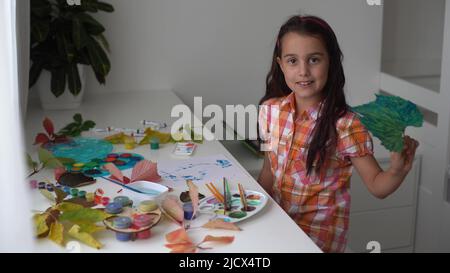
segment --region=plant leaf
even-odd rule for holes
[[[213,242],[218,243],[229,244],[233,242],[234,240],[234,236],[215,236],[207,235],[199,245],[204,243],[207,242]]]
[[[203,225],[202,227],[210,229],[220,229],[231,230],[239,231],[243,230],[234,224],[235,223],[226,222],[222,219],[216,219],[211,221],[210,221]]]
[[[67,64],[65,68],[66,68],[67,77],[69,90],[74,96],[76,96],[81,92],[82,86],[79,73],[77,64],[73,63],[69,63],[71,64]]]
[[[84,208],[83,206],[78,204],[67,202],[63,202],[58,204],[55,206],[55,209],[60,210],[58,211],[64,212],[80,210]]]
[[[88,130],[95,127],[96,123],[94,121],[88,120],[84,122],[81,128],[81,130],[85,131],[89,131]]]
[[[88,208],[81,208],[83,209],[75,210],[71,210],[63,212],[59,217],[60,221],[69,221],[74,223],[81,222],[83,223],[88,222],[94,223],[102,221],[107,218],[113,216],[100,210]]]
[[[39,189],[39,191],[42,195],[48,199],[53,202],[56,202],[56,199],[54,194],[45,189]]]
[[[195,253],[197,249],[197,247],[192,243],[191,243],[187,242],[189,243],[185,243],[167,244],[165,245],[166,247],[171,249],[171,253]]]
[[[51,240],[59,245],[63,246],[64,244],[64,236],[63,232],[64,230],[64,226],[60,223],[57,221],[56,221],[51,224],[50,231],[48,237]]]
[[[80,222],[78,225],[80,226],[80,232],[84,232],[90,234],[91,234],[102,231],[106,230],[106,227],[102,226],[98,226],[95,224],[87,222],[83,223],[84,222]]]
[[[354,107],[351,109],[358,114],[362,123],[373,135],[379,139],[384,147],[390,151],[401,152],[403,148],[403,135],[406,127],[411,126],[420,127],[423,123],[423,115],[414,103],[395,96],[385,96],[376,94],[376,100],[366,104]]]
[[[80,125],[82,124],[83,120],[82,115],[79,113],[78,113],[74,115],[73,118],[76,123]]]
[[[189,194],[192,204],[193,209],[193,213],[192,218],[195,216],[199,206],[199,198],[198,189],[197,187],[192,180],[187,180],[186,182],[189,189]]]
[[[51,136],[54,134],[54,127],[53,123],[50,119],[46,117],[43,122],[43,126],[46,131],[50,137]]]
[[[81,19],[77,16],[75,16],[72,21],[72,37],[77,50],[81,49],[87,45],[89,40],[89,36]]]
[[[184,222],[184,212],[180,203],[179,202],[177,197],[172,195],[167,195],[165,199],[163,200],[161,204],[161,208],[162,210],[169,219],[173,221],[179,225],[182,225]]]
[[[34,227],[35,225],[36,236],[40,236],[45,234],[45,233],[49,231],[49,228],[46,221],[49,216],[47,213],[42,213],[44,214],[35,214],[33,217]]]
[[[80,232],[81,227],[77,225],[73,225],[70,229],[68,233],[71,236],[86,244],[87,245],[97,249],[100,249],[102,246],[103,245],[88,233],[84,232]]]
[[[44,167],[46,168],[55,169],[59,167],[63,167],[64,166],[57,158],[54,158],[50,159],[44,163]]]
[[[43,133],[39,133],[36,137],[35,140],[34,145],[39,144],[44,144],[49,142],[50,140],[48,136]]]
[[[57,97],[58,97],[64,93],[66,84],[66,79],[65,74],[66,76],[65,70],[60,67],[59,68],[55,68],[51,70],[51,92]]]
[[[27,153],[26,156],[27,162],[27,166],[31,169],[35,170],[37,168],[38,164],[38,163],[32,160],[31,156]]]
[[[176,230],[169,233],[165,235],[167,242],[168,242],[172,244],[185,243],[192,243],[192,242],[184,228],[180,228]]]

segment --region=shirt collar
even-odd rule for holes
[[[298,117],[298,119],[303,119],[309,120],[307,119],[317,120],[320,108],[323,103],[323,99],[321,102],[315,105],[310,107],[302,112]],[[293,92],[292,92],[284,98],[281,103],[281,110],[283,110],[295,113],[296,109],[295,93]]]

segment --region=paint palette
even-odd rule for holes
[[[46,143],[43,147],[51,152],[55,157],[66,158],[71,158],[77,162],[84,163],[90,162],[93,158],[101,158],[112,152],[113,148],[113,145],[105,140],[93,138],[78,137],[74,138],[70,141],[62,143]]]
[[[140,161],[144,159],[144,157],[138,154],[132,153],[111,153],[103,157],[95,158],[86,163],[77,163],[71,166],[66,166],[69,171],[77,171],[81,172],[85,175],[91,177],[101,177],[108,176],[109,172],[101,167],[108,163],[113,163],[118,169],[123,170],[132,168]]]
[[[215,219],[219,218],[224,220],[226,222],[230,222],[235,223],[247,219],[256,214],[263,209],[269,199],[263,194],[259,192],[249,190],[245,190],[248,207],[247,211],[244,211],[240,196],[238,191],[231,191],[232,195],[231,202],[231,210],[224,212],[224,204],[219,202],[214,196],[207,197],[200,201],[199,208],[199,212],[202,214],[213,214]]]
[[[143,214],[132,208],[125,208],[124,211],[119,214],[106,219],[103,222],[108,229],[118,232],[129,233],[135,233],[144,231],[150,229],[157,224],[158,224],[161,218],[162,214],[161,210],[159,208],[151,212],[145,214],[151,216],[151,222],[147,225],[143,227],[137,227],[132,225],[130,228],[124,229],[116,228],[113,224],[114,219],[118,217],[122,216],[128,217],[132,219],[137,215]]]

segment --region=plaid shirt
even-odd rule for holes
[[[309,176],[306,175],[306,159],[312,132],[315,126],[320,104],[303,111],[294,122],[295,106],[295,97],[293,93],[285,97],[269,99],[261,107],[259,116],[260,136],[267,143],[266,149],[274,176],[273,197],[276,201],[324,252],[343,252],[346,246],[350,207],[350,195],[349,190],[352,171],[351,157],[360,157],[373,154],[373,145],[372,140],[368,132],[354,113],[349,112],[338,120],[336,124],[338,138],[335,151],[325,162],[327,167],[323,173],[319,175],[313,170]]]

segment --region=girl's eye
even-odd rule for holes
[[[297,60],[295,59],[289,59],[287,62],[290,64],[295,64]]]
[[[316,57],[313,57],[309,59],[309,61],[311,64],[315,64],[319,62],[320,60],[320,59]]]

